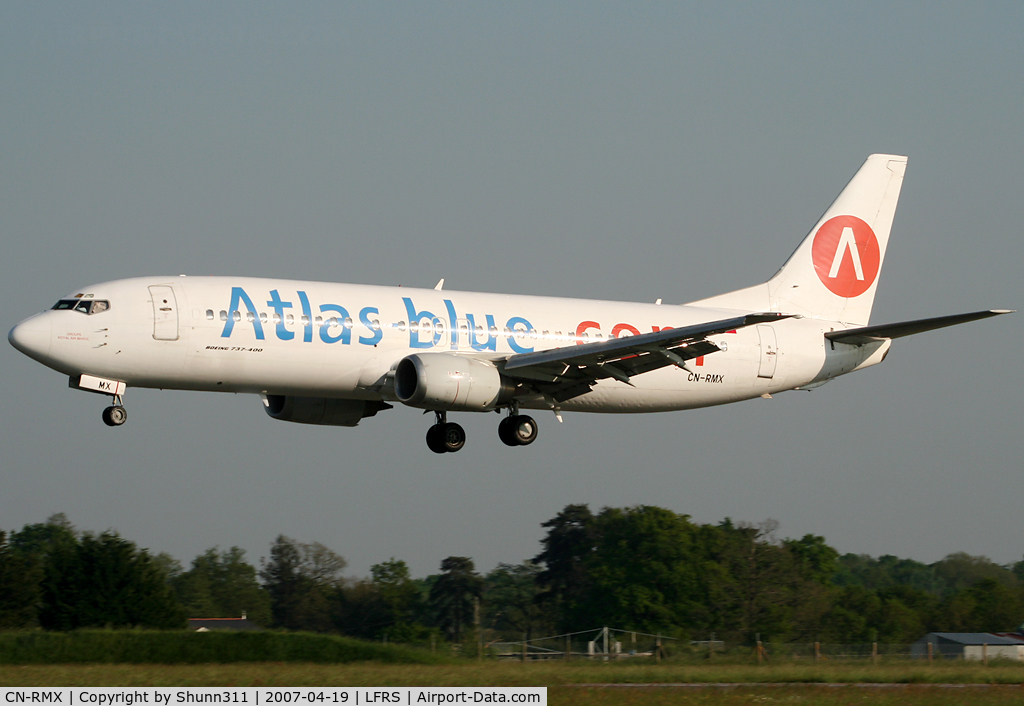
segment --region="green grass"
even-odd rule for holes
[[[940,706],[969,703],[978,706],[1024,703],[1024,665],[937,664],[849,665],[745,665],[599,664],[579,663],[454,662],[433,665],[368,662],[333,664],[267,662],[261,663],[169,665],[151,664],[72,664],[0,666],[0,687],[94,686],[196,686],[547,686],[551,706],[582,704],[589,706],[684,704],[727,706],[754,704],[784,704],[837,706],[850,704]],[[709,686],[714,683],[748,684],[728,687]],[[897,686],[856,686],[870,682]],[[678,686],[688,682],[707,686]]]
[[[922,686],[933,684],[989,684],[1016,685],[1024,695],[1024,664],[982,665],[978,664],[828,665],[713,665],[709,666],[637,664],[622,665],[578,662],[569,663],[457,662],[430,665],[369,662],[330,664],[272,662],[257,663],[173,665],[149,664],[69,664],[0,666],[0,686],[50,685],[79,686],[535,686],[568,687],[577,691],[593,684],[764,683],[787,684],[877,683]],[[616,687],[623,694],[631,689]]]

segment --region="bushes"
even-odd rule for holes
[[[372,660],[393,663],[432,663],[442,661],[430,653],[400,646],[375,644],[341,637],[303,633],[257,632],[230,632],[148,631],[78,630],[70,632],[49,632],[29,631],[0,633],[0,664],[143,663],[182,664],[274,661],[332,663]]]

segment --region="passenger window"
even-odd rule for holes
[[[260,313],[260,317],[261,323],[265,324],[268,322],[268,318],[266,313],[264,312],[265,313]]]
[[[493,335],[497,335],[498,334],[498,330],[496,326],[491,326],[489,329],[489,334]]]
[[[228,319],[228,316],[227,311],[223,310],[222,309],[219,313],[219,317],[221,321],[225,321],[225,323]]]
[[[235,322],[240,322],[241,320],[241,316],[240,311],[235,310],[237,311],[232,312],[232,317]]]
[[[343,322],[343,326],[347,329],[352,329],[353,327],[353,321],[350,317],[346,317]]]
[[[207,320],[214,320],[215,318],[214,312],[211,308],[206,311],[206,316]]]
[[[302,325],[302,326],[306,327],[310,325],[310,320],[308,316],[304,315],[302,315],[300,320]]]
[[[272,317],[272,320],[274,324],[280,324],[281,322],[281,316],[277,313],[275,312]]]
[[[409,330],[413,332],[418,332],[419,328],[419,322],[411,322],[409,325]]]
[[[317,326],[322,326],[323,322],[323,318],[319,316],[317,316],[316,318],[315,316],[314,324]]]
[[[290,326],[294,324],[294,317],[292,314],[288,314],[287,316],[286,314],[286,324]]]
[[[246,320],[252,324],[255,320],[255,314],[250,311],[246,313]]]

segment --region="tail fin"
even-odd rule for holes
[[[907,162],[904,156],[876,154],[870,156],[778,273],[767,283],[691,303],[695,305],[753,311],[776,311],[860,325],[868,323]]]

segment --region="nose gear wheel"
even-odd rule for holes
[[[116,405],[104,408],[102,415],[102,419],[107,426],[116,427],[124,424],[127,417],[126,409],[120,405]]]

